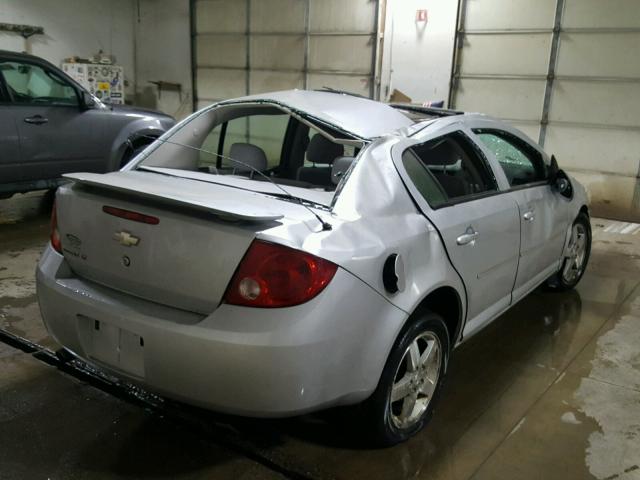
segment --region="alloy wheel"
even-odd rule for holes
[[[413,426],[421,419],[434,395],[439,379],[442,360],[442,349],[439,338],[432,332],[425,332],[414,339],[405,352],[400,362],[395,375],[389,399],[389,410],[391,419],[395,427],[404,429]]]
[[[585,226],[580,223],[575,223],[572,228],[572,232],[567,251],[566,260],[562,272],[563,281],[569,284],[573,283],[582,274],[586,257],[587,245],[587,232]]]

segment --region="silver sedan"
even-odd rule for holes
[[[339,405],[355,405],[372,440],[388,446],[419,432],[431,416],[453,350],[541,284],[555,291],[573,288],[583,275],[589,258],[591,234],[585,190],[524,134],[501,121],[482,115],[402,105],[389,105],[337,92],[286,91],[221,102],[197,112],[162,136],[119,172],[104,174],[79,173],[66,176],[73,182],[58,191],[53,216],[51,240],[37,268],[38,295],[44,320],[52,336],[73,354],[105,370],[172,398],[218,411],[249,416],[284,417]]]

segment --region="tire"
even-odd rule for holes
[[[150,142],[139,145],[134,146],[136,147],[131,147],[127,148],[121,160],[119,169],[125,166],[134,158],[148,146],[152,142]]]
[[[589,218],[585,213],[580,213],[572,225],[571,237],[567,249],[569,256],[564,258],[561,267],[558,272],[551,277],[547,282],[547,287],[554,291],[564,291],[572,289],[577,285],[584,274],[589,260],[591,247],[591,228]]]
[[[363,403],[363,429],[368,439],[376,446],[390,446],[406,440],[421,430],[431,418],[444,380],[450,349],[450,341],[448,331],[442,318],[434,313],[426,312],[406,326],[400,334],[387,360],[378,385],[373,394]],[[425,357],[426,363],[421,364],[413,375],[411,371],[413,363],[411,351],[417,346],[420,357],[430,348],[431,353]],[[392,401],[392,393],[398,396],[398,400]]]

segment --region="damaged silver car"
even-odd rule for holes
[[[531,140],[509,125],[483,115],[381,103],[336,92],[286,91],[225,101],[199,111],[163,135],[121,171],[104,174],[78,173],[57,194],[50,242],[37,267],[38,296],[44,320],[52,336],[71,353],[103,369],[172,398],[217,411],[256,417],[285,417],[335,406],[358,405],[370,438],[386,446],[406,439],[422,428],[431,416],[453,350],[541,284],[560,291],[577,285],[589,259],[591,235],[585,191]]]

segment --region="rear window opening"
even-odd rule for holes
[[[216,176],[216,182],[226,183],[225,178],[235,186],[257,191],[261,190],[259,182],[273,182],[283,186],[322,192],[330,192],[325,203],[330,202],[336,189],[363,145],[362,141],[330,127],[291,114],[273,105],[235,105],[218,106],[197,116],[176,131],[139,163],[134,168],[156,167],[167,173],[167,169],[199,173],[198,178],[204,178],[200,174]],[[250,180],[239,183],[237,179]]]

